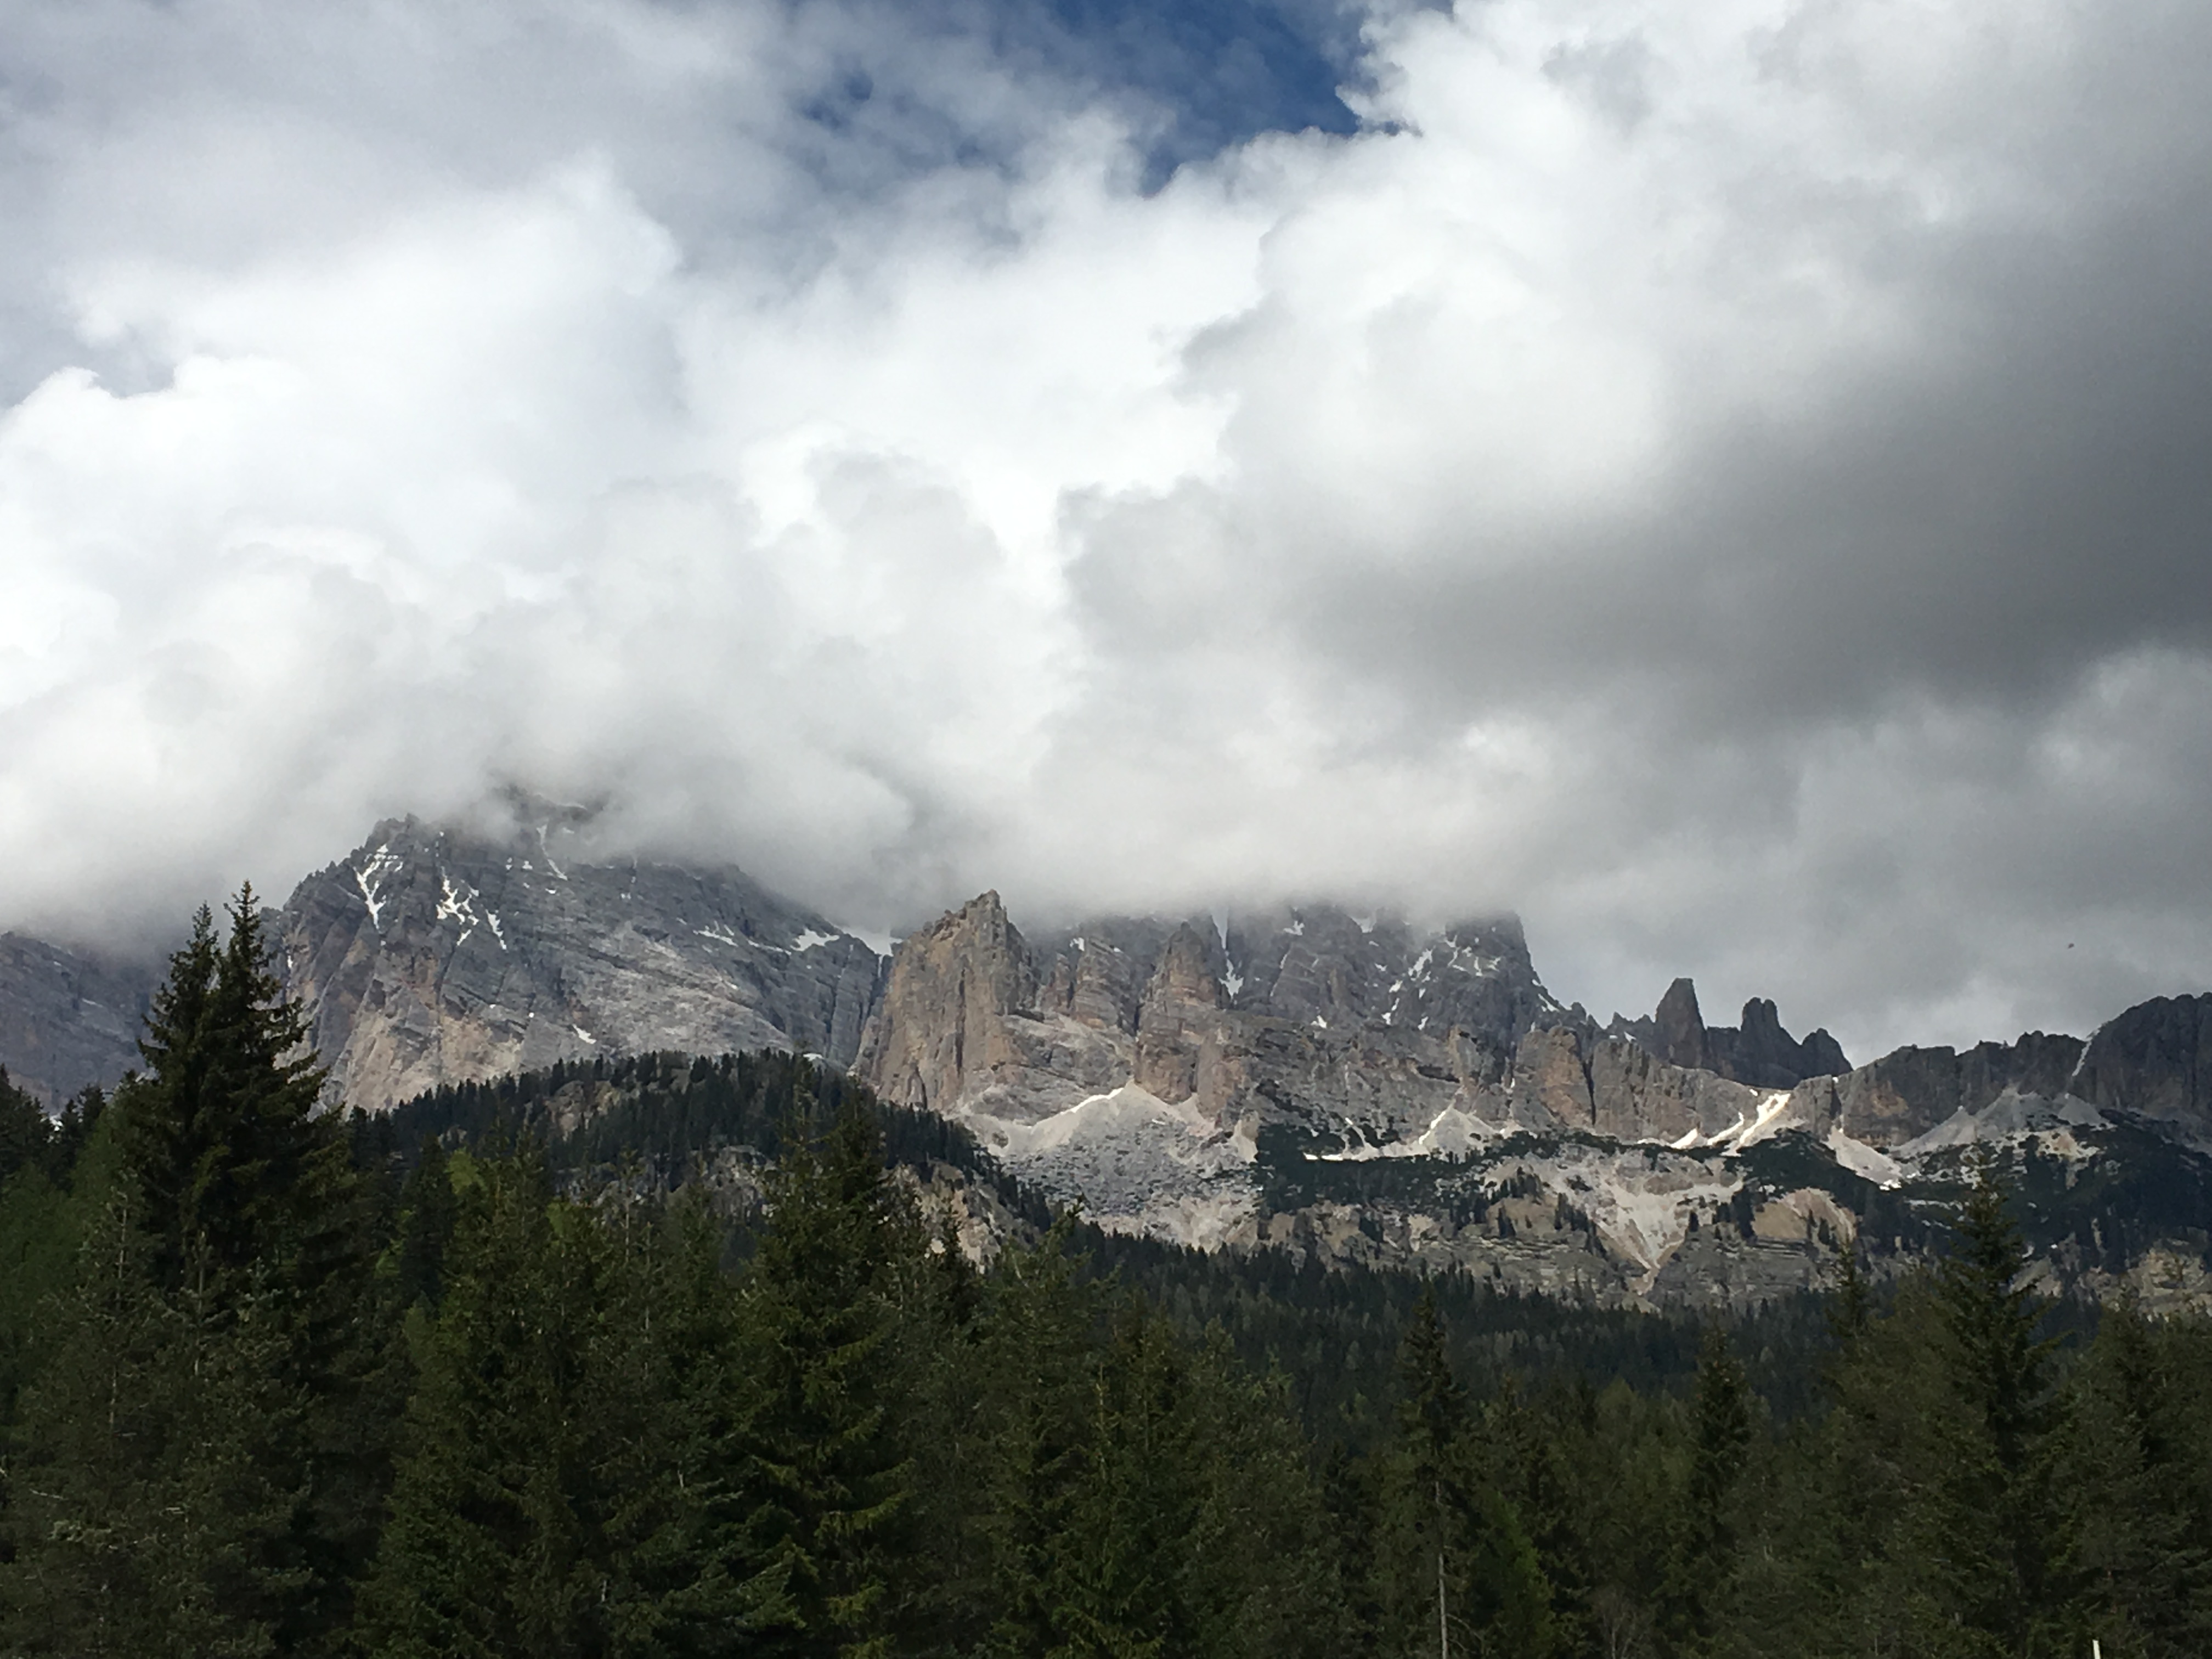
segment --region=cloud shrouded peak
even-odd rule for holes
[[[0,27],[0,924],[97,939],[159,928],[243,872],[278,889],[389,812],[464,812],[512,787],[598,800],[633,846],[730,859],[854,923],[902,926],[989,885],[1036,915],[1328,894],[1437,914],[1516,906],[1555,989],[1636,1011],[1688,971],[1717,1008],[1757,991],[1853,1049],[2089,1024],[2132,999],[2212,979],[2212,468],[2210,19],[2179,5],[1523,3],[1269,12],[1261,45],[1145,76],[1072,40],[1053,14],[978,6],[390,5],[349,16],[212,3],[18,7]],[[1297,39],[1341,47],[1340,105],[1292,75]]]

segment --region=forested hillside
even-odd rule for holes
[[[2212,1329],[2117,1308],[2099,1321],[2032,1294],[2006,1169],[1984,1161],[1932,1267],[1713,1326],[1502,1294],[1465,1277],[1322,1270],[1275,1253],[1206,1257],[1055,1220],[958,1132],[783,1054],[588,1066],[429,1097],[380,1120],[322,1115],[295,1017],[278,1002],[250,894],[225,934],[204,915],[152,1007],[142,1075],[53,1119],[0,1086],[0,1651],[75,1654],[988,1656],[2007,1654],[2196,1655],[2212,1648]],[[948,1192],[999,1218],[986,1269],[960,1247]]]

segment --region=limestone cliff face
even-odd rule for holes
[[[1536,977],[1517,923],[1507,919],[1418,935],[1401,923],[1318,906],[1227,919],[1103,918],[1032,943],[1009,922],[995,894],[988,894],[901,943],[855,1068],[863,1079],[895,1102],[1032,1123],[1127,1085],[1218,1127],[1260,1119],[1354,1124],[1361,1133],[1386,1136],[1426,1124],[1469,1090],[1504,1076],[1516,1043],[1548,1020],[1588,1020],[1553,1001]]]
[[[1782,1027],[1775,1002],[1753,997],[1744,1005],[1739,1027],[1708,1027],[1703,1020],[1693,981],[1686,977],[1673,981],[1654,1015],[1630,1022],[1616,1014],[1606,1034],[1636,1041],[1659,1060],[1680,1067],[1708,1071],[1723,1078],[1759,1088],[1787,1088],[1809,1078],[1840,1074],[1852,1069],[1839,1044],[1826,1030],[1815,1030],[1800,1042]]]
[[[557,819],[527,824],[506,841],[449,832],[410,818],[380,823],[355,854],[302,881],[283,908],[276,929],[291,995],[304,1004],[339,1099],[375,1111],[435,1086],[601,1054],[667,1049],[709,1054],[763,1047],[798,1048],[843,1065],[852,1058],[877,988],[881,960],[861,941],[769,893],[738,871],[594,859],[583,823]]]
[[[1592,1109],[1588,1127],[1595,1133],[1620,1140],[1656,1139],[1673,1143],[1691,1136],[1708,1140],[1726,1133],[1732,1124],[1756,1119],[1761,1091],[1705,1070],[1666,1064],[1634,1042],[1609,1040],[1595,1043],[1589,1060]]]
[[[1808,1121],[1832,1126],[1855,1139],[1882,1149],[1901,1145],[1926,1133],[1959,1112],[1978,1113],[2008,1092],[2054,1100],[2069,1093],[2085,1045],[2075,1037],[2029,1032],[2011,1044],[1984,1042],[1962,1054],[1948,1047],[1905,1048],[1839,1076],[1810,1079],[1797,1089],[1798,1108]]]
[[[0,934],[0,1061],[15,1084],[52,1109],[88,1085],[110,1086],[141,1061],[136,1043],[158,973],[151,963],[112,962],[13,933]]]
[[[2099,1107],[2122,1106],[2151,1117],[2212,1130],[2212,994],[2156,999],[2133,1007],[2099,1029],[2081,1053],[2071,1091]],[[2047,1042],[2069,1042],[2071,1039],[2044,1039]]]
[[[1051,1073],[1054,1049],[1037,1011],[1037,982],[1025,940],[1007,917],[997,892],[988,892],[902,941],[895,953],[881,1008],[864,1033],[854,1068],[884,1099],[950,1115],[986,1099],[1021,1116],[1036,1115],[1035,1107],[1085,1085],[1092,1069],[1075,1061],[1079,1040],[1061,1052],[1063,1076]],[[1098,1078],[1120,1082],[1119,1066],[1109,1066]]]
[[[1538,981],[1516,923],[1494,921],[1421,935],[1399,923],[1316,907],[1249,918],[1103,919],[1036,941],[1013,927],[996,894],[986,894],[902,943],[855,1063],[860,1077],[890,1099],[964,1120],[1018,1173],[1057,1194],[1082,1196],[1094,1218],[1201,1240],[1226,1235],[1257,1201],[1259,1136],[1287,1132],[1294,1158],[1463,1155],[1529,1133],[1710,1148],[1771,1119],[1777,1095],[1698,1069],[1668,1064],[1632,1039],[1601,1037],[1582,1011],[1562,1007]]]
[[[1226,1004],[1212,958],[1219,950],[1212,937],[1185,923],[1170,937],[1147,986],[1139,1009],[1133,1070],[1135,1082],[1159,1098],[1173,1104],[1204,1094],[1203,1111],[1217,1119],[1237,1090],[1244,1072],[1231,1060],[1238,1051],[1232,1024],[1224,1018]]]

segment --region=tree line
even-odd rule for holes
[[[219,929],[204,911],[152,1006],[139,1074],[52,1117],[0,1083],[0,1652],[103,1655],[1109,1656],[2051,1655],[2212,1652],[2212,1328],[2114,1308],[2078,1338],[2033,1289],[2002,1166],[1984,1162],[1938,1265],[1876,1288],[1846,1262],[1818,1343],[1746,1356],[1747,1326],[1706,1328],[1682,1384],[1566,1366],[1469,1365],[1463,1328],[1483,1306],[1454,1279],[1314,1285],[1296,1266],[1223,1262],[1212,1292],[1196,1259],[1128,1248],[1101,1272],[1101,1241],[1064,1215],[977,1269],[886,1157],[883,1115],[850,1086],[789,1060],[753,1072],[776,1121],[758,1211],[736,1234],[697,1182],[654,1182],[599,1130],[588,1182],[544,1141],[489,1117],[393,1154],[387,1134],[319,1109],[323,1079],[273,975],[250,891]],[[1345,1321],[1300,1316],[1350,1286],[1393,1301],[1394,1352],[1370,1390],[1332,1389],[1316,1380],[1370,1361],[1335,1346]],[[1558,1358],[1565,1314],[1525,1310]],[[1199,1309],[1261,1310],[1238,1334]]]

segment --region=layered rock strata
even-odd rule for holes
[[[2103,1156],[2116,1116],[2155,1116],[2178,1133],[2206,1132],[2212,1000],[2171,999],[2129,1012],[2087,1041],[2037,1034],[1972,1049],[1910,1048],[1853,1069],[1826,1033],[1791,1039],[1771,1003],[1754,999],[1735,1030],[1704,1027],[1690,983],[1680,981],[1644,1029],[1607,1033],[1546,993],[1510,920],[1426,934],[1318,907],[1261,918],[1103,921],[1031,943],[988,893],[902,945],[855,1061],[859,1074],[888,1098],[964,1121],[1015,1170],[1059,1198],[1082,1198],[1095,1220],[1197,1243],[1280,1243],[1334,1260],[1445,1261],[1511,1284],[1628,1300],[1756,1298],[1820,1280],[1858,1224],[1850,1201],[1948,1169],[1978,1140],[1998,1140],[2080,1161]],[[1516,1191],[1553,1219],[1519,1214],[1500,1195]]]
[[[579,822],[549,817],[501,841],[443,830],[411,818],[384,822],[353,854],[302,881],[283,908],[275,928],[291,994],[309,1009],[312,1038],[331,1067],[334,1093],[345,1103],[374,1111],[432,1088],[602,1054],[674,1050],[707,1054],[765,1047],[795,1048],[848,1064],[877,992],[882,961],[868,945],[814,914],[778,898],[733,868],[702,871],[659,863],[595,860]]]

